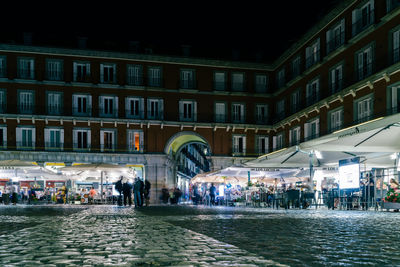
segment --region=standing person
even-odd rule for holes
[[[116,182],[115,187],[116,190],[119,194],[118,198],[117,203],[118,206],[122,206],[122,191],[123,183],[122,185],[123,176],[120,176],[120,180]]]
[[[165,185],[164,185],[161,191],[162,193],[162,202],[165,204],[167,204],[169,199],[169,192]]]
[[[210,189],[209,188],[210,194],[210,203],[211,205],[215,205],[215,204],[216,188],[212,182]]]
[[[89,192],[89,200],[90,204],[93,204],[94,202],[94,197],[95,197],[97,193],[95,189],[93,188],[95,187],[91,187],[90,191]],[[64,203],[65,205],[65,200]]]
[[[140,185],[140,199],[141,197],[140,207],[142,207],[144,203],[144,191],[145,185],[142,179],[140,177],[138,178]]]
[[[141,184],[139,180],[140,179],[136,177],[135,180],[133,187],[134,197],[134,201],[136,209],[137,207],[142,207],[142,202],[140,190],[141,188]]]
[[[13,206],[14,205],[16,205],[18,196],[16,186],[11,184],[10,187],[10,192],[12,199]]]
[[[1,189],[0,192],[0,203],[2,203],[2,198],[3,198]]]
[[[144,197],[146,204],[146,206],[149,206],[150,194],[151,183],[150,183],[147,178],[145,181],[144,190]]]
[[[125,207],[128,203],[130,207],[132,204],[132,185],[128,182],[130,181],[126,181],[123,185],[122,189],[124,197],[124,205]]]
[[[197,205],[198,204],[199,196],[198,188],[196,184],[194,184],[193,187],[193,197],[192,195],[193,204]]]

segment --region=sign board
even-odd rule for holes
[[[342,189],[358,189],[360,185],[360,175],[359,158],[358,157],[339,161],[339,188]]]

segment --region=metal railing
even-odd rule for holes
[[[332,80],[329,85],[331,94],[334,94],[342,90],[343,88],[343,79],[335,79],[337,80]]]
[[[306,105],[309,106],[316,103],[320,100],[320,96],[319,92],[311,94],[307,97],[306,98]]]
[[[243,82],[232,82],[231,87],[233,92],[234,91],[245,91],[245,86]]]
[[[214,89],[218,91],[222,91],[226,90],[226,82],[220,82],[214,81]]]
[[[135,75],[131,76],[127,76],[127,83],[128,85],[141,86],[143,85],[143,76]]]
[[[358,81],[362,80],[371,75],[374,73],[375,66],[374,62],[369,62],[371,63],[366,63],[362,65],[363,66],[357,68],[356,79],[356,81]]]
[[[46,73],[46,79],[50,81],[59,81],[63,80],[63,71],[59,70],[48,70]]]
[[[179,88],[184,89],[195,89],[196,87],[196,81],[194,80],[180,80],[179,84]]]

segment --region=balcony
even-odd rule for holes
[[[306,98],[306,105],[309,106],[314,104],[318,102],[319,100],[320,102],[320,96],[319,92],[317,92],[312,94],[307,97]]]
[[[137,119],[144,119],[145,115],[144,111],[142,110],[126,109],[125,112],[125,116],[126,118]]]
[[[222,91],[226,90],[226,82],[219,82],[215,81],[214,84],[214,89],[218,91]]]
[[[320,51],[319,49],[315,51],[312,54],[306,58],[306,67],[307,69],[316,64],[319,62],[320,62]]]
[[[87,83],[91,82],[91,78],[90,74],[87,74],[79,72],[74,72],[74,82],[80,82]]]
[[[328,54],[335,50],[344,44],[345,38],[345,33],[346,32],[342,31],[338,34],[333,36],[332,38],[333,39],[328,42],[327,43],[327,54]]]
[[[197,118],[197,114],[192,112],[182,112],[184,113],[179,113],[179,121],[188,122],[195,122]]]
[[[192,80],[180,80],[179,87],[179,88],[184,89],[196,89],[196,81]]]
[[[366,29],[367,28],[374,23],[374,18],[375,14],[373,9],[369,11],[363,14],[362,14],[361,18],[360,18],[354,22],[353,21],[352,28],[352,34],[353,38],[355,36]]]
[[[141,76],[135,75],[133,76],[128,76],[127,79],[127,83],[128,85],[139,86],[143,86],[143,77]]]

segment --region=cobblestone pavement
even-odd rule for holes
[[[284,266],[279,263],[236,246],[176,225],[170,222],[170,207],[154,208],[155,214],[151,214],[150,208],[143,208],[144,213],[131,208],[122,208],[110,206],[92,206],[88,207],[72,206],[37,206],[33,207],[21,206],[0,206],[0,266],[7,266]],[[194,216],[184,214],[192,209],[176,207],[177,215],[172,217],[179,220],[190,219]],[[208,214],[217,214],[212,209],[201,213]],[[168,212],[159,214],[164,209]],[[195,216],[199,217],[207,215],[200,214]]]

